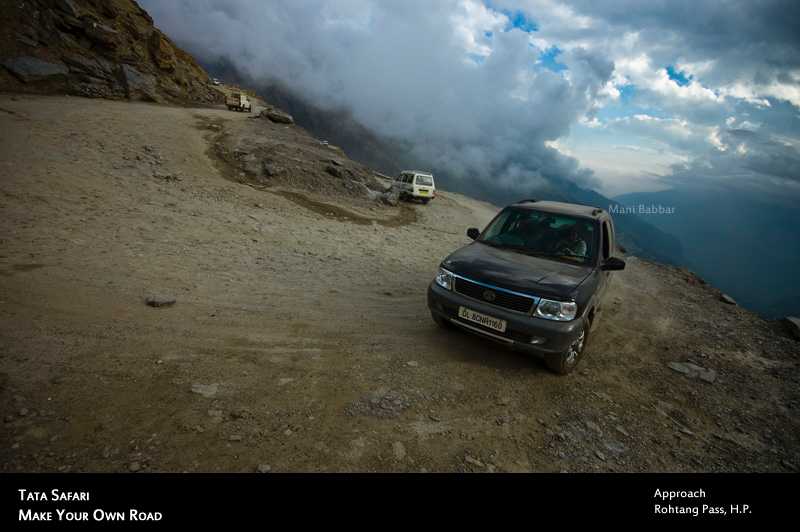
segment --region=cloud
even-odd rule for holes
[[[594,170],[606,189],[617,190],[648,175],[653,189],[684,183],[686,165],[698,171],[710,165],[718,171],[700,173],[711,179],[722,179],[722,172],[746,182],[761,181],[779,189],[792,186],[796,173],[786,161],[794,161],[778,139],[796,144],[800,138],[800,38],[796,30],[800,21],[800,3],[772,0],[757,3],[740,1],[722,3],[678,0],[662,2],[567,0],[565,8],[592,21],[580,27],[543,24],[537,37],[544,46],[556,44],[565,50],[576,44],[605,55],[615,63],[609,89],[601,94],[594,109],[571,131],[571,154]],[[619,158],[619,163],[599,156],[603,149],[612,150],[611,144],[635,145],[665,154],[660,160],[642,149],[638,157]],[[732,142],[731,129],[758,131],[760,144]],[[668,181],[672,171],[660,172],[668,158],[679,160],[674,181]],[[534,12],[546,9],[546,1],[522,0]]]
[[[207,60],[226,57],[255,79],[277,80],[293,91],[323,108],[344,108],[352,112],[354,118],[380,134],[413,142],[416,154],[453,174],[492,180],[504,186],[521,186],[554,177],[585,183],[591,182],[591,173],[580,169],[578,163],[544,144],[567,134],[571,125],[587,113],[614,70],[608,58],[579,47],[563,52],[557,59],[567,67],[567,76],[536,63],[544,51],[529,41],[535,26],[521,11],[492,8],[476,0],[380,2],[353,0],[332,2],[280,0],[266,2],[254,0],[144,1],[143,6],[151,12],[157,24],[193,53]]]
[[[359,121],[380,134],[412,143],[415,155],[457,176],[482,180],[497,186],[521,188],[560,179],[596,187],[653,179],[664,180],[665,168],[707,168],[724,168],[733,176],[768,176],[777,187],[793,182],[793,156],[786,148],[800,138],[800,3],[787,0],[711,2],[696,1],[580,0],[461,0],[384,2],[364,0],[270,0],[141,0],[160,27],[193,53],[208,61],[224,56],[252,78],[277,81],[320,107],[347,110]],[[741,141],[740,130],[758,131],[757,140]],[[613,146],[639,147],[621,151]]]
[[[640,49],[657,63],[666,66],[678,56],[681,64],[704,65],[703,72],[690,68],[688,73],[701,74],[709,85],[717,87],[740,81],[756,81],[767,86],[771,81],[781,82],[781,75],[800,67],[800,45],[796,28],[800,22],[800,4],[791,0],[739,1],[722,2],[685,0],[642,2],[635,0],[612,0],[601,2],[590,0],[569,0],[571,8],[593,18],[598,31],[637,32]]]
[[[670,173],[662,177],[662,182],[670,188],[680,188],[694,190],[701,187],[707,190],[715,190],[718,198],[723,199],[728,194],[738,194],[753,203],[774,204],[795,211],[800,197],[800,145],[770,136],[764,135],[757,131],[741,129],[719,130],[718,137],[721,148],[709,150],[689,160],[674,164]]]
[[[656,117],[645,114],[636,114],[636,115],[620,118],[611,121],[606,125],[609,131],[622,134],[631,133],[641,138],[651,139],[659,143],[665,148],[686,153],[692,153],[705,148],[706,143],[716,145],[715,135],[718,128],[701,126],[680,118],[664,118]]]

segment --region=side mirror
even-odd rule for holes
[[[607,271],[613,271],[624,270],[626,263],[622,260],[616,257],[611,257],[606,259],[602,265],[600,270]]]
[[[467,231],[467,236],[473,240],[477,239],[480,235],[480,230],[476,228],[469,228]]]

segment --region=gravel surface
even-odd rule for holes
[[[73,98],[0,95],[0,209],[2,228],[0,270],[0,471],[477,471],[794,471],[800,464],[799,344],[784,328],[720,300],[720,293],[685,271],[628,257],[628,269],[615,275],[610,304],[576,373],[563,378],[549,373],[541,362],[475,337],[435,327],[426,308],[425,291],[442,257],[468,241],[465,228],[486,225],[496,208],[446,191],[428,205],[387,206],[327,190],[324,195],[310,190],[321,176],[303,180],[304,167],[316,173],[313,140],[295,126],[265,125],[264,135],[284,146],[272,164],[288,171],[277,186],[259,186],[217,156],[216,142],[231,153],[255,119],[221,109],[195,109]]]

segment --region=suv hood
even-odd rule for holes
[[[452,272],[478,281],[537,296],[568,298],[577,286],[592,272],[592,266],[571,264],[493,247],[479,242],[474,242],[454,252],[442,262],[442,266]]]

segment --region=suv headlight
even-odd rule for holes
[[[437,273],[435,278],[435,282],[440,286],[448,290],[452,290],[453,282],[454,277],[452,273],[442,268],[440,268]]]
[[[533,316],[558,321],[571,321],[576,317],[577,311],[577,304],[574,302],[565,302],[550,300],[542,298],[536,308]]]

